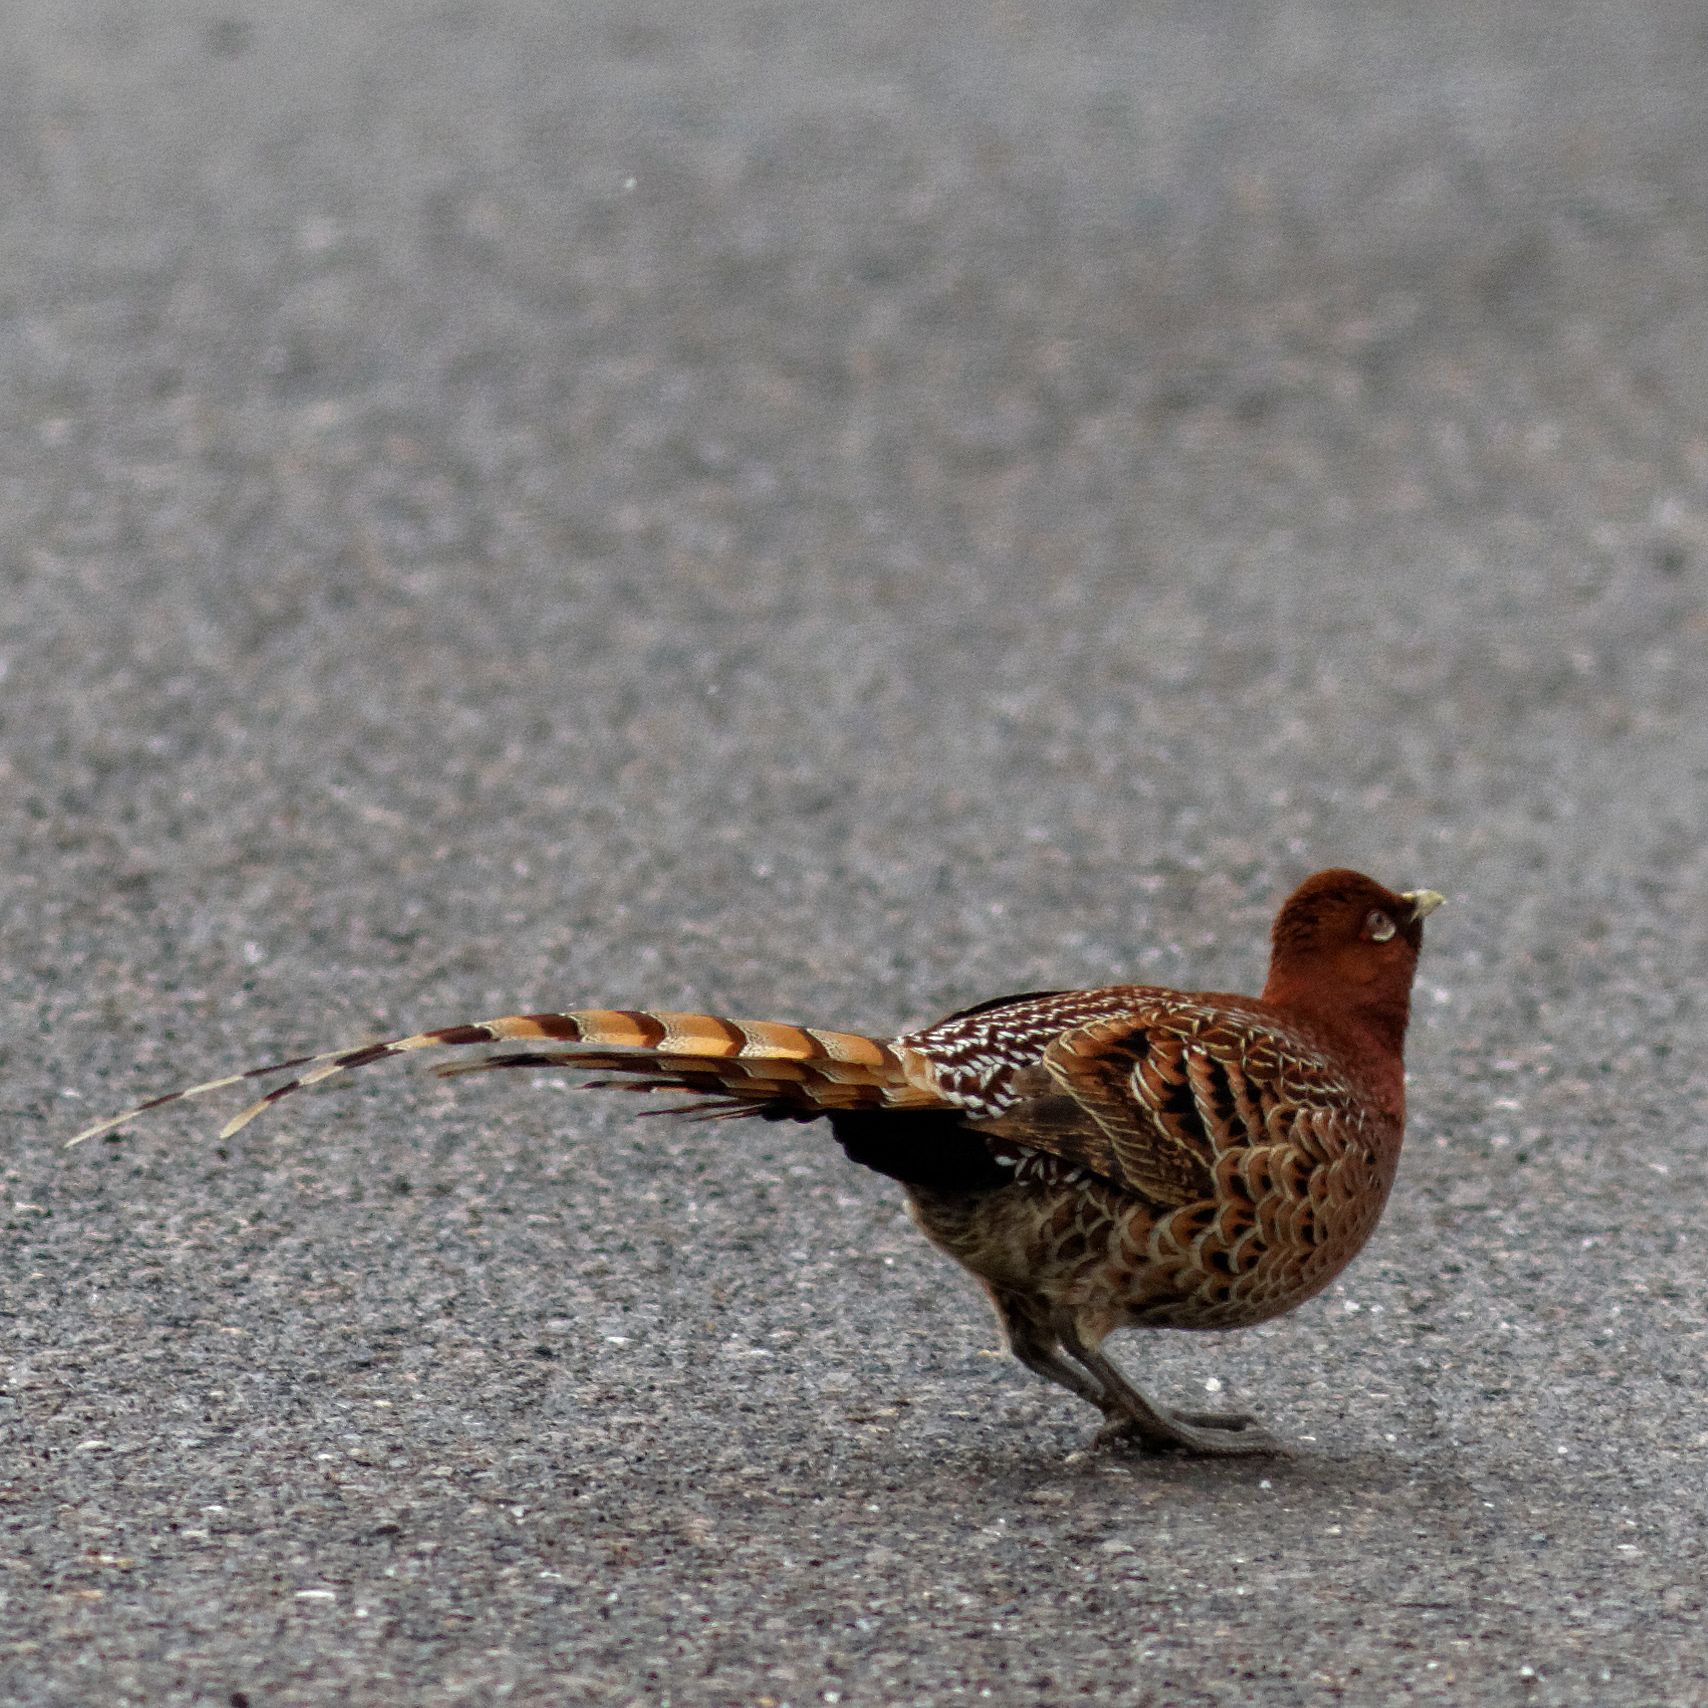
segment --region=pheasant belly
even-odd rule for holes
[[[1359,1153],[1346,1156],[1289,1190],[1279,1184],[1258,1200],[1237,1191],[1176,1207],[1160,1207],[1115,1184],[1069,1170],[1036,1153],[1022,1157],[999,1189],[979,1191],[935,1191],[911,1184],[908,1196],[915,1221],[930,1240],[997,1294],[1027,1297],[1052,1319],[1073,1319],[1099,1339],[1121,1326],[1213,1330],[1250,1326],[1288,1312],[1325,1288],[1362,1247],[1378,1221],[1390,1182]]]

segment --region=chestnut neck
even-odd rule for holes
[[[1324,1038],[1367,1081],[1369,1090],[1395,1115],[1403,1115],[1404,1097],[1403,1049],[1410,1013],[1410,979],[1401,988],[1348,986],[1323,975],[1322,968],[1296,965],[1278,957],[1272,964],[1261,1000],[1282,1018]]]

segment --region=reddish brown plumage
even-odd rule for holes
[[[1018,1358],[1102,1409],[1111,1434],[1213,1454],[1273,1449],[1249,1419],[1166,1412],[1145,1399],[1100,1350],[1116,1327],[1229,1328],[1266,1320],[1310,1298],[1346,1266],[1374,1229],[1395,1176],[1404,1120],[1403,1044],[1423,918],[1441,899],[1430,891],[1393,893],[1358,873],[1335,869],[1306,880],[1278,912],[1263,995],[1197,994],[1133,985],[1002,998],[886,1042],[852,1034],[703,1015],[602,1010],[501,1017],[248,1071],[150,1101],[145,1109],[272,1073],[297,1072],[227,1124],[226,1134],[293,1091],[378,1060],[420,1049],[519,1041],[528,1047],[439,1070],[449,1074],[557,1064],[605,1076],[586,1083],[688,1093],[691,1112],[800,1120],[825,1118],[851,1158],[901,1181],[922,1231],[984,1284]],[[85,1139],[129,1121],[136,1109],[77,1136]]]

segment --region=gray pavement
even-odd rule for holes
[[[848,5],[11,3],[0,58],[0,1111],[0,1700],[21,1704],[611,1703],[1694,1704],[1706,1701],[1708,1190],[1708,29],[1696,4]],[[1414,1117],[1396,1197],[1371,1249],[1322,1301],[1244,1336],[1124,1338],[1121,1357],[1163,1394],[1236,1396],[1297,1447],[1289,1464],[1203,1464],[1088,1454],[1092,1417],[999,1357],[982,1300],[911,1232],[894,1193],[808,1130],[676,1127],[552,1085],[376,1073],[218,1145],[218,1110],[179,1111],[70,1155],[68,1133],[139,1096],[274,1055],[517,1007],[653,1003],[884,1029],[1005,990],[1123,977],[1248,986],[1275,899],[1314,865],[1347,862],[1454,898],[1431,927],[1411,1053]]]

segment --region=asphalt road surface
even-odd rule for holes
[[[1698,1704],[1707,1699],[1708,1095],[1708,31],[1699,5],[771,3],[12,3],[0,55],[0,1222],[0,1699],[21,1705],[570,1704]],[[1249,988],[1276,899],[1330,862],[1447,892],[1419,977],[1408,1152],[1379,1236],[1337,1287],[1293,1317],[1239,1336],[1121,1338],[1120,1357],[1163,1396],[1247,1404],[1296,1449],[1291,1462],[1203,1463],[1087,1451],[1096,1418],[1003,1358],[977,1292],[912,1233],[894,1191],[808,1129],[676,1126],[533,1076],[446,1084],[398,1067],[298,1101],[221,1147],[221,1107],[180,1110],[68,1154],[77,1126],[149,1093],[277,1055],[520,1007],[646,1003],[886,1030],[1003,991],[1125,978]]]

